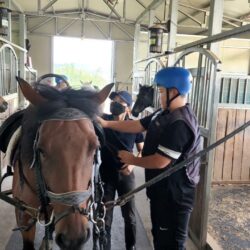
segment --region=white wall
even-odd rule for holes
[[[131,77],[133,66],[133,46],[134,46],[132,42],[115,42],[115,50],[114,67],[114,71],[115,77],[117,82],[121,82],[126,83],[131,82]]]
[[[52,37],[32,36],[27,37],[29,38],[31,45],[30,53],[29,53],[32,59],[32,63],[34,70],[35,68],[38,72],[38,76],[45,75],[43,74],[51,73],[52,67],[52,41]]]

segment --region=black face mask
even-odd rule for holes
[[[117,102],[112,102],[110,105],[110,113],[111,111],[112,115],[117,116],[125,112],[125,107],[121,104]]]

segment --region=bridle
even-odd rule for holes
[[[36,135],[33,146],[33,152],[34,154],[32,163],[30,167],[34,169],[36,178],[37,188],[37,192],[40,202],[40,207],[38,215],[37,221],[44,226],[48,226],[53,223],[54,225],[63,218],[73,213],[78,213],[86,217],[90,220],[92,220],[91,215],[94,211],[90,211],[94,206],[89,203],[95,201],[94,195],[95,185],[93,178],[95,178],[96,168],[100,169],[99,166],[98,157],[95,156],[94,165],[92,172],[92,180],[87,190],[76,190],[63,193],[54,193],[50,191],[43,176],[42,172],[40,156],[41,153],[38,147],[38,142],[41,124],[45,121],[57,120],[61,120],[68,121],[86,119],[91,120],[85,113],[80,110],[73,108],[63,108],[58,111],[40,122]],[[59,214],[54,214],[53,209],[52,212],[50,206],[54,203],[60,204],[68,206],[69,208]],[[88,202],[86,209],[79,206],[84,202]],[[44,216],[45,224],[41,223],[40,214]],[[99,154],[99,149],[96,150],[96,155]]]

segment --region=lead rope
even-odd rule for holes
[[[195,159],[205,155],[210,151],[218,146],[231,138],[248,127],[250,124],[250,119],[249,121],[245,123],[221,139],[212,144],[205,149],[202,150],[196,154],[185,160],[173,166],[170,167],[172,168],[167,168],[164,172],[155,177],[149,181],[131,191],[124,195],[113,201],[106,202],[105,205],[108,209],[110,209],[116,206],[121,206],[125,205],[128,201],[134,197],[134,195],[145,188],[149,187],[154,184],[169,176],[187,165],[188,164],[194,161]]]
[[[90,219],[93,224],[93,250],[104,250],[105,245],[107,240],[106,237],[105,222],[106,208],[103,202],[102,202],[104,194],[103,185],[100,176],[99,172],[100,162],[100,151],[99,148],[96,152],[94,159],[94,175],[92,179],[92,182],[94,186],[93,191],[93,201],[90,207]]]

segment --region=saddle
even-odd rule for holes
[[[5,153],[6,153],[9,143],[12,137],[15,132],[21,125],[24,112],[24,110],[21,110],[13,114],[5,120],[0,128],[0,150]]]

